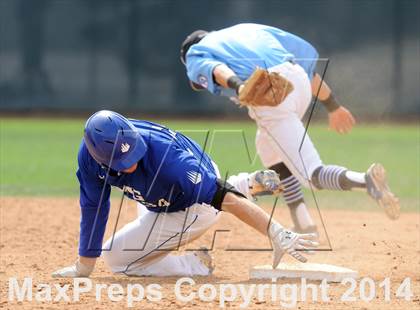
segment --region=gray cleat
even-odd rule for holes
[[[386,177],[386,172],[383,166],[378,163],[373,163],[369,168],[366,173],[366,185],[368,194],[384,209],[386,214],[390,219],[395,220],[399,218],[400,214],[400,207],[399,200],[391,191],[388,185]]]

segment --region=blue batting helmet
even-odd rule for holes
[[[139,161],[144,155],[147,150],[147,146],[138,129],[125,117],[115,112],[103,110],[92,115],[86,122],[84,132],[84,141],[91,156],[99,163],[117,171],[121,171],[129,168]]]

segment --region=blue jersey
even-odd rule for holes
[[[224,89],[213,80],[213,71],[216,66],[221,64],[225,64],[233,70],[237,76],[244,80],[250,76],[257,66],[266,69],[283,63],[287,61],[292,61],[302,66],[310,79],[312,79],[318,57],[316,49],[309,43],[297,36],[274,27],[256,24],[240,24],[217,31],[210,32],[199,42],[191,46],[186,55],[186,60],[187,74],[190,80],[208,89],[211,93],[219,95],[233,95],[233,91]]]
[[[80,185],[80,203],[81,211],[79,256],[96,257],[100,256],[103,238],[110,207],[110,199],[111,185],[120,188],[126,196],[143,204],[151,211],[158,212],[173,212],[186,209],[195,203],[205,203],[210,204],[213,199],[217,189],[216,184],[217,174],[210,158],[198,144],[181,134],[160,125],[146,121],[130,120],[140,132],[147,145],[148,149],[145,155],[138,163],[137,169],[132,173],[127,174],[114,172],[107,175],[107,168],[97,163],[89,153],[83,139],[78,154],[78,168],[77,175]]]

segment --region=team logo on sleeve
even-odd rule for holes
[[[127,143],[122,143],[121,146],[121,152],[124,153],[128,152],[130,148],[130,145]]]
[[[187,176],[190,181],[194,184],[198,184],[202,181],[202,177],[200,173],[195,171],[187,171]]]
[[[198,81],[201,86],[205,88],[209,87],[208,86],[208,82],[207,78],[203,75],[199,75],[198,77]]]

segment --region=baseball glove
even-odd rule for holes
[[[283,192],[284,186],[282,185],[278,175],[275,171],[271,170],[259,170],[250,174],[248,179],[249,185],[250,193],[253,197],[257,196],[272,195],[277,195]]]
[[[294,90],[293,85],[285,78],[276,72],[269,72],[258,67],[245,82],[238,95],[238,98],[241,104],[248,106],[277,106]]]

